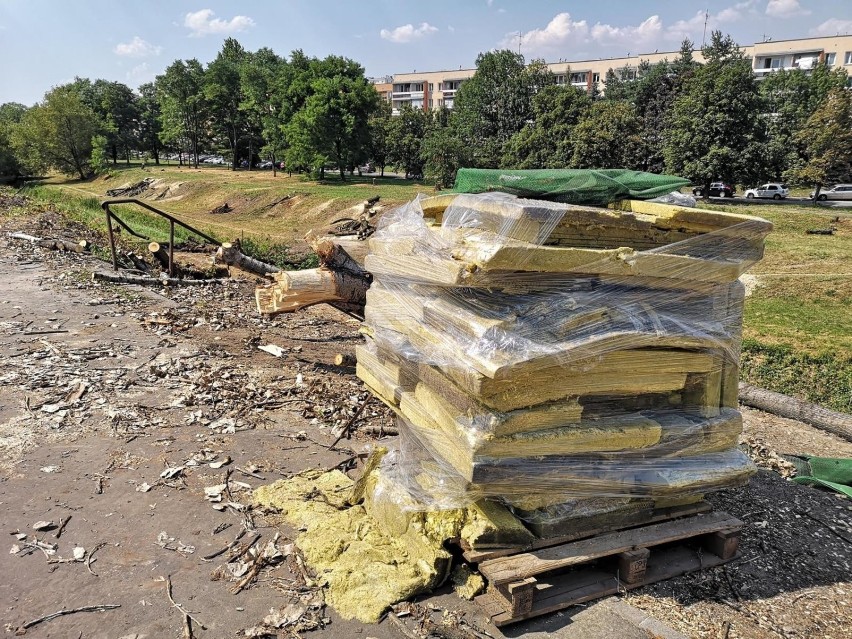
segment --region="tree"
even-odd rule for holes
[[[80,179],[85,179],[90,169],[93,136],[101,132],[102,126],[98,116],[84,103],[73,85],[64,85],[55,88],[46,94],[43,101],[26,112],[20,122],[12,131],[12,144],[23,164],[32,170],[56,169],[70,175],[78,175]]]
[[[243,98],[240,108],[246,115],[250,128],[259,131],[263,141],[261,152],[270,156],[273,164],[273,176],[277,171],[277,159],[282,157],[287,145],[284,130],[283,108],[277,96],[285,90],[287,62],[268,48],[263,48],[250,55],[241,70],[241,82]]]
[[[431,127],[423,142],[421,153],[424,164],[425,175],[434,179],[438,188],[448,188],[454,184],[456,174],[459,168],[471,164],[471,149],[457,134],[454,127],[437,125]]]
[[[573,130],[573,154],[571,164],[573,168],[640,168],[644,155],[641,135],[641,122],[637,116],[633,105],[626,102],[616,102],[605,100],[594,104]]]
[[[176,142],[182,150],[189,147],[195,168],[198,166],[199,145],[205,132],[208,114],[208,110],[203,90],[204,82],[204,71],[197,59],[185,60],[177,60],[168,67],[163,75],[156,77],[157,94],[160,100],[160,117],[161,123],[160,140],[167,144]]]
[[[290,145],[288,152],[288,163],[316,168],[324,178],[324,166],[327,161],[333,161],[338,168],[341,179],[345,179],[345,168],[355,166],[366,159],[369,142],[369,131],[368,120],[377,107],[379,98],[373,86],[366,81],[362,67],[354,61],[336,56],[330,56],[322,60],[311,60],[305,69],[296,74],[295,82],[289,86],[301,91],[301,95],[294,92],[288,98],[304,98],[302,105],[284,127]]]
[[[707,63],[696,69],[685,78],[682,89],[673,101],[663,146],[666,169],[702,185],[705,197],[709,196],[709,187],[712,181],[719,179],[732,182],[745,182],[754,177],[757,167],[747,158],[753,158],[763,143],[763,137],[759,119],[763,106],[749,60],[744,57],[732,39],[714,30],[709,45],[702,50]]]
[[[844,89],[834,89],[814,112],[796,135],[796,141],[801,144],[804,151],[804,161],[789,173],[797,182],[815,184],[814,201],[818,199],[821,187],[830,183],[852,181],[852,93]]]
[[[119,150],[129,164],[131,150],[138,148],[139,108],[136,95],[126,84],[99,79],[92,82],[89,79],[77,77],[71,84],[78,93],[81,99],[101,120],[108,151],[113,163],[117,165]]]
[[[11,140],[13,131],[23,118],[27,111],[27,107],[18,103],[5,103],[0,106],[0,175],[7,176],[17,176],[21,175],[23,168],[13,149]]]
[[[161,122],[160,104],[157,96],[156,87],[153,83],[144,83],[139,88],[140,96],[138,100],[139,114],[139,120],[138,141],[140,150],[149,153],[155,164],[159,166]]]
[[[387,145],[388,149],[388,161],[405,172],[405,177],[422,175],[424,163],[422,156],[422,146],[429,126],[431,115],[421,108],[415,108],[408,105],[404,105],[397,116],[392,118],[388,127]]]
[[[580,119],[592,105],[592,99],[584,90],[568,85],[550,85],[545,87],[533,97],[533,121],[527,124],[506,143],[501,165],[507,168],[527,169],[548,168],[566,168],[570,166],[573,153],[573,131]]]
[[[454,103],[454,118],[458,133],[474,152],[473,163],[481,167],[498,167],[504,152],[504,145],[517,133],[533,119],[533,96],[545,87],[555,84],[555,77],[542,61],[534,61],[527,65],[523,56],[508,50],[501,50],[479,54],[476,63],[477,69],[472,78],[463,83],[457,92]]]
[[[811,70],[798,69],[773,71],[758,84],[766,105],[763,120],[768,140],[768,152],[763,159],[762,163],[770,177],[780,180],[785,171],[798,165],[803,158],[804,151],[796,142],[796,134],[832,90],[845,88],[848,78],[845,70],[832,68],[825,64],[818,64]]]
[[[247,128],[247,111],[242,108],[245,98],[243,93],[242,72],[248,57],[247,52],[235,38],[227,38],[217,56],[207,67],[203,77],[203,91],[210,118],[211,131],[214,135],[225,139],[232,156],[231,169],[236,169],[239,164],[239,156],[238,145]],[[250,150],[248,160],[250,168],[252,159]]]
[[[388,164],[391,129],[393,120],[391,103],[381,100],[378,104],[376,111],[370,117],[368,122],[369,130],[369,157],[380,169],[382,178],[384,175],[385,166]]]

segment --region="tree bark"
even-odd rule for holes
[[[281,269],[276,266],[265,263],[242,253],[238,242],[233,243],[225,243],[220,246],[215,255],[215,262],[235,266],[247,271],[264,276],[279,272]]]
[[[782,417],[798,420],[839,436],[852,442],[852,415],[836,412],[806,401],[799,400],[792,397],[740,382],[739,387],[739,399],[742,404],[763,410]]]

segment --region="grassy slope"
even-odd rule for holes
[[[323,228],[331,221],[346,214],[347,209],[377,195],[381,196],[380,204],[386,207],[404,203],[419,193],[433,193],[432,188],[422,184],[390,178],[366,178],[352,177],[343,182],[333,175],[321,183],[307,180],[300,176],[289,177],[283,172],[274,177],[271,171],[231,171],[223,167],[185,168],[173,166],[140,168],[132,164],[130,169],[119,167],[111,178],[84,182],[70,182],[57,179],[49,181],[50,188],[59,188],[65,193],[105,199],[107,190],[150,177],[178,186],[177,196],[158,200],[142,197],[154,206],[175,215],[202,230],[223,239],[245,236],[268,242],[291,244],[300,240],[309,229]],[[232,213],[216,215],[209,212],[225,203],[234,209]],[[292,196],[288,200],[268,209],[272,203],[285,196]],[[126,211],[136,207],[118,207],[119,216]]]
[[[701,206],[766,217],[776,225],[767,241],[765,259],[750,270],[758,279],[758,286],[747,300],[744,323],[744,377],[769,388],[810,398],[840,410],[852,412],[852,293],[852,216],[844,210],[784,205],[713,204]],[[271,172],[234,172],[221,168],[188,169],[171,166],[143,171],[137,167],[120,170],[110,179],[83,183],[56,181],[39,191],[40,196],[62,201],[63,210],[70,208],[76,218],[103,226],[98,202],[109,189],[147,177],[161,178],[172,184],[180,182],[179,198],[151,202],[224,240],[245,235],[262,247],[297,244],[307,230],[323,228],[333,219],[346,215],[346,209],[378,194],[386,207],[400,204],[420,193],[432,193],[431,187],[395,179],[353,178],[343,183],[334,177],[320,183],[282,174],[273,179]],[[119,209],[124,219],[155,239],[166,239],[167,226],[132,207]],[[834,236],[806,235],[806,229],[834,226],[838,229]],[[236,211],[216,216],[208,211],[226,202]],[[295,197],[269,210],[263,207],[290,193]]]

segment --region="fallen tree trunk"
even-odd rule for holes
[[[265,263],[242,253],[238,242],[233,243],[223,243],[217,251],[215,257],[215,262],[238,267],[244,270],[260,275],[265,276],[282,271],[276,266]]]
[[[316,243],[315,248],[322,264],[320,268],[296,271],[280,272],[274,274],[275,284],[256,288],[256,300],[259,313],[272,315],[284,312],[290,312],[320,303],[328,303],[343,311],[362,316],[366,300],[366,292],[372,281],[372,276],[353,260],[342,247],[326,240]]]
[[[799,400],[789,396],[757,387],[741,382],[739,386],[739,401],[744,405],[760,409],[782,417],[798,420],[839,436],[852,442],[852,415],[836,412],[806,401]]]
[[[167,278],[158,278],[147,276],[117,273],[94,272],[92,277],[93,281],[105,281],[117,283],[148,285],[152,284],[167,285],[201,285],[222,283],[229,280],[223,279],[189,279]]]

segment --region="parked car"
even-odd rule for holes
[[[714,182],[710,184],[709,195],[712,197],[733,197],[736,191],[735,187],[733,185],[729,185],[723,182]],[[694,196],[703,196],[703,186],[697,186],[693,188],[692,192]]]
[[[852,200],[852,184],[838,184],[829,189],[821,190],[817,199],[821,201],[830,200]],[[810,198],[814,199],[815,192],[810,192]]]
[[[270,161],[262,161],[257,164],[257,168],[262,169],[271,169],[273,165],[274,164]]]
[[[776,183],[767,183],[755,188],[749,189],[745,191],[745,197],[749,199],[758,198],[770,198],[778,200],[785,198],[789,195],[789,190],[786,184]]]

